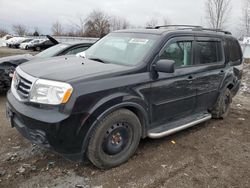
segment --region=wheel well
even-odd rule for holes
[[[144,116],[143,112],[142,112],[138,109],[134,107],[129,106],[125,107],[121,107],[127,109],[131,111],[138,117],[142,127],[141,126],[142,130],[142,137],[145,138],[146,136],[146,126],[147,122]]]

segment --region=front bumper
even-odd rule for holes
[[[83,152],[82,149],[83,135],[79,129],[83,115],[83,114],[70,115],[59,112],[58,108],[50,108],[44,109],[36,107],[31,106],[23,103],[17,100],[9,90],[7,95],[6,112],[7,116],[11,123],[11,126],[16,128],[22,135],[33,143],[40,145],[46,148],[51,149],[71,160],[79,162],[82,161]]]

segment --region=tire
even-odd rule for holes
[[[41,47],[36,47],[35,49],[36,51],[40,51],[41,49]]]
[[[135,152],[139,144],[141,136],[141,126],[140,122],[138,118],[134,113],[129,110],[125,109],[120,109],[109,114],[100,121],[96,126],[91,135],[87,151],[87,155],[89,159],[97,168],[104,169],[109,169],[120,165],[128,160]]]
[[[226,117],[228,114],[230,107],[230,106],[232,102],[232,96],[231,92],[227,87],[220,95],[218,98],[216,103],[212,111],[211,110],[212,116],[215,119],[222,119],[226,118]]]

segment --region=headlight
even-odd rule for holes
[[[73,91],[73,89],[71,85],[70,84],[61,82],[53,81],[48,80],[38,79],[34,84],[31,91],[30,96],[30,101],[32,102],[44,104],[49,104],[53,105],[64,104],[68,101]]]

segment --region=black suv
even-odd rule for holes
[[[213,118],[224,118],[227,114],[232,98],[239,90],[242,74],[242,53],[239,43],[229,32],[188,26],[163,26],[151,29],[117,31],[109,34],[90,47],[81,57],[57,58],[42,60],[40,62],[23,64],[17,68],[12,82],[12,86],[7,96],[7,114],[13,127],[34,143],[50,148],[68,158],[79,162],[87,158],[98,168],[105,169],[117,166],[125,162],[135,153],[141,138],[160,138]]]

